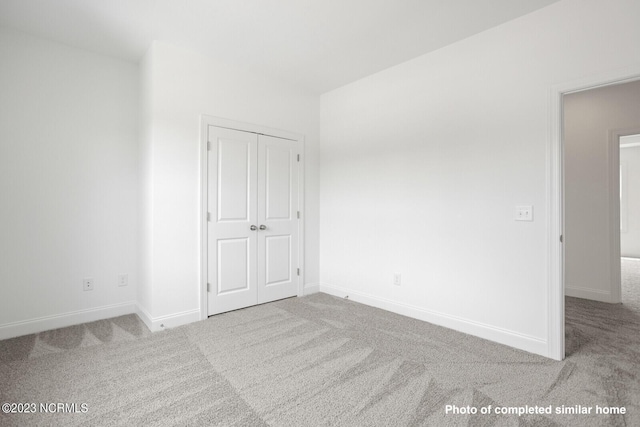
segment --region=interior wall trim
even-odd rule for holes
[[[192,323],[200,320],[200,308],[157,317],[152,317],[142,306],[138,305],[136,307],[136,313],[145,324],[151,332],[156,332]]]
[[[593,289],[581,287],[565,286],[565,292],[566,296],[586,299],[600,301],[600,302],[611,303],[615,302],[613,296],[610,292],[603,290]]]
[[[548,342],[542,339],[467,319],[438,312],[374,296],[360,292],[356,292],[325,283],[320,283],[320,292],[343,298],[347,298],[356,302],[382,309],[444,327],[506,345],[546,357],[548,353]]]
[[[0,326],[0,340],[66,327],[88,322],[90,322],[136,313],[136,304],[134,300],[122,303],[103,306],[36,318],[20,321],[8,323]]]
[[[308,295],[320,292],[320,283],[308,283],[310,284],[305,284],[303,293],[305,296]]]

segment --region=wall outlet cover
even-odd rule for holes
[[[90,291],[94,289],[94,279],[92,278],[84,278],[82,284],[83,282],[83,291]]]
[[[122,287],[123,286],[127,286],[128,284],[128,275],[126,274],[119,274],[117,280],[118,286]]]
[[[401,274],[399,273],[394,273],[394,285],[396,286],[400,286],[401,284]]]

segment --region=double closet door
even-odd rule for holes
[[[212,315],[297,295],[298,275],[298,148],[297,141],[213,126],[208,126],[207,201],[208,205],[207,238],[208,314]]]

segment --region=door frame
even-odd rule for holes
[[[565,356],[565,273],[564,266],[565,248],[560,239],[564,232],[565,216],[564,201],[564,183],[563,96],[572,93],[640,80],[640,64],[634,66],[590,77],[554,85],[550,88],[550,133],[547,158],[547,170],[548,182],[547,191],[548,213],[547,217],[548,231],[548,324],[547,333],[548,357],[557,360],[563,360]]]
[[[305,227],[304,194],[305,183],[304,179],[305,139],[304,135],[278,129],[202,114],[200,118],[200,198],[201,202],[200,211],[200,300],[200,320],[208,319],[208,297],[207,292],[208,266],[208,239],[207,235],[208,189],[208,127],[213,126],[275,137],[298,142],[301,159],[298,163],[298,209],[300,213],[300,218],[298,222],[298,265],[301,273],[298,277],[297,296],[303,296],[304,292],[305,275],[304,256],[304,231]]]

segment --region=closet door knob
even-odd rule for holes
[[[251,225],[250,228],[250,230],[254,231],[258,229],[257,228],[256,225]]]
[[[259,229],[261,230],[265,230],[268,228],[264,225],[260,225]]]

